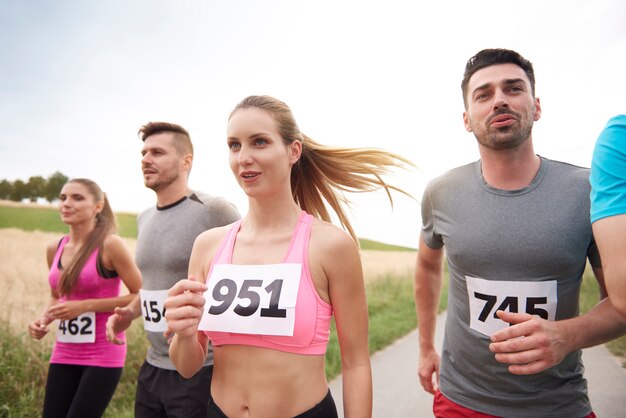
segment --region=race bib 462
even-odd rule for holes
[[[59,326],[57,330],[56,337],[57,341],[67,343],[91,343],[95,342],[96,324],[96,317],[95,312],[86,312],[73,319],[59,321]]]

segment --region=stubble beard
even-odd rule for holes
[[[166,188],[175,182],[179,177],[177,173],[167,177],[163,179],[156,179],[153,182],[147,181],[144,182],[145,186],[146,187],[156,192],[165,188]]]
[[[483,132],[474,130],[475,137],[480,144],[493,150],[507,150],[517,148],[527,141],[531,137],[533,121],[530,117],[526,120],[516,113],[508,111],[503,112],[499,112],[487,121],[487,125]],[[501,128],[490,128],[489,123],[492,118],[501,114],[511,114],[517,117],[518,124]],[[534,109],[531,109],[531,114],[534,114]]]

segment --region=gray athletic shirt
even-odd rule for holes
[[[450,274],[447,318],[441,357],[440,390],[449,399],[472,410],[503,417],[582,417],[591,413],[580,350],[571,353],[558,365],[536,375],[519,376],[509,373],[505,364],[498,363],[488,348],[489,337],[470,326],[472,319],[478,327],[492,318],[498,308],[511,311],[546,313],[546,300],[555,298],[540,292],[531,295],[515,293],[515,282],[523,281],[538,282],[538,286],[556,286],[556,298],[552,309],[556,320],[577,316],[579,312],[579,291],[587,257],[593,266],[599,266],[599,258],[592,234],[589,216],[589,170],[542,158],[539,172],[530,185],[520,190],[506,191],[490,187],[482,177],[480,161],[454,169],[429,183],[422,200],[422,237],[430,248],[445,248]],[[487,287],[479,291],[467,286],[473,282],[473,278],[484,280]]]
[[[152,207],[141,213],[137,218],[138,232],[135,257],[142,276],[144,290],[166,290],[182,279],[187,278],[190,257],[194,241],[199,234],[206,230],[235,222],[241,217],[234,205],[222,198],[213,196],[196,191],[178,202],[162,208]],[[155,367],[171,370],[176,370],[169,358],[167,341],[160,332],[146,332],[150,344],[146,361]],[[212,352],[210,348],[205,364],[212,364]]]

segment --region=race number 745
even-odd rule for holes
[[[495,313],[499,310],[517,313],[527,313],[548,320],[554,320],[556,315],[557,301],[557,281],[505,281],[487,280],[466,276],[470,313],[470,328],[489,336],[495,332],[508,327],[509,324],[499,319]]]

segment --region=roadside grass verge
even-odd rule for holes
[[[55,232],[66,233],[69,227],[61,221],[58,210],[54,207],[48,206],[37,207],[36,205],[20,207],[21,206],[9,206],[0,204],[0,228],[16,228],[28,231],[33,231],[38,230],[46,232]],[[136,221],[136,215],[127,213],[117,213],[115,214],[118,225],[118,234],[123,237],[130,238],[136,238],[137,234]]]
[[[599,286],[593,275],[592,270],[588,267],[585,272],[581,286],[580,301],[580,310],[581,314],[590,310],[599,300]],[[605,344],[612,354],[618,357],[622,360],[622,367],[626,368],[626,335],[624,335]]]

